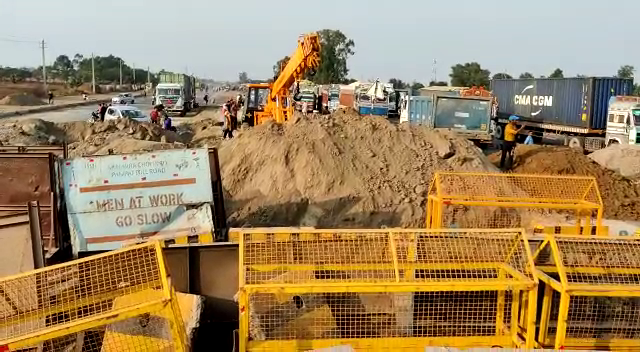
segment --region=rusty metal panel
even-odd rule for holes
[[[99,156],[63,160],[61,168],[74,255],[82,251],[109,250],[120,248],[123,242],[158,235],[212,234],[213,223],[210,206],[212,196],[209,157],[206,149],[184,149],[138,154]]]
[[[62,145],[36,145],[28,146],[6,145],[0,146],[0,153],[51,153],[57,156],[61,157],[66,158],[68,153],[68,147],[66,143]]]
[[[0,194],[0,205],[4,206],[13,205],[26,206],[26,203],[33,200],[37,200],[44,205],[50,205],[50,193],[52,189],[51,174],[52,156],[49,154],[39,154],[41,153],[28,154],[0,153],[0,189],[4,190]]]
[[[0,259],[0,277],[3,277],[29,271],[34,269],[34,265],[31,246],[31,240],[29,223],[29,219],[26,212],[8,212],[5,214],[0,214]]]

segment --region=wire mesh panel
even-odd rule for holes
[[[323,348],[345,343],[364,349],[398,349],[432,345],[467,347],[478,346],[516,346],[528,336],[519,339],[516,326],[520,291],[535,294],[536,281],[526,238],[520,231],[492,230],[290,230],[270,233],[268,229],[254,230],[240,229],[239,233],[241,269],[240,281],[241,350],[274,350]]]
[[[30,348],[43,348],[48,351],[68,351],[72,350],[95,351],[183,350],[185,341],[181,317],[171,289],[168,283],[160,246],[155,242],[46,268],[6,278],[0,280],[0,346],[6,345],[12,350]]]
[[[545,243],[553,255],[547,264],[538,266],[538,275],[546,282],[545,299],[550,302],[547,308],[543,304],[543,323],[539,339],[543,344],[557,347],[577,347],[625,349],[633,347],[637,350],[640,345],[640,242],[633,238],[617,237],[587,239],[574,236],[559,236],[548,237]]]
[[[427,228],[523,228],[532,230],[537,225],[546,225],[562,223],[575,223],[575,227],[590,234],[591,227],[599,225],[602,212],[602,203],[596,181],[594,177],[527,175],[488,173],[471,173],[437,172],[429,190],[427,206]]]

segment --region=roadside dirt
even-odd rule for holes
[[[640,145],[625,145],[615,144],[611,146],[597,151],[589,155],[589,158],[606,168],[619,173],[625,177],[636,180],[640,180]]]
[[[353,228],[358,227],[424,227],[426,196],[434,171],[441,170],[496,171],[478,149],[468,141],[415,126],[395,125],[382,118],[363,118],[354,114],[338,112],[332,115],[308,119],[299,119],[281,126],[268,123],[240,133],[235,139],[222,142],[220,150],[223,183],[227,194],[230,226],[304,226]]]
[[[574,175],[594,176],[597,181],[603,201],[606,218],[622,220],[640,220],[640,187],[618,173],[604,168],[583,154],[569,148],[548,146],[529,146],[519,145],[516,150],[516,157],[514,163],[513,172],[527,174]],[[500,152],[490,155],[489,159],[497,165],[500,158]]]
[[[35,106],[46,105],[46,103],[41,99],[37,97],[32,94],[26,93],[14,93],[4,97],[4,98],[0,99],[0,105],[21,106]]]

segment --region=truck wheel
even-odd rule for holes
[[[584,138],[580,137],[570,137],[568,144],[569,147],[578,151],[584,151]]]
[[[495,128],[495,138],[500,140],[504,138],[504,130],[505,126],[502,124],[497,124]]]

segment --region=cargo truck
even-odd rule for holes
[[[493,133],[491,127],[493,98],[485,96],[466,96],[456,95],[443,91],[435,91],[419,96],[406,96],[401,99],[400,106],[400,122],[407,122],[414,125],[421,125],[438,130],[444,130],[451,131],[480,145],[492,143]]]
[[[635,97],[619,97],[633,93],[633,79],[598,77],[590,78],[536,79],[498,79],[491,82],[492,93],[496,97],[498,105],[495,120],[495,137],[499,140],[503,139],[504,127],[510,115],[517,115],[527,131],[533,131],[536,136],[564,135],[565,144],[573,148],[591,151],[602,148],[614,143],[635,144],[637,139],[637,125],[633,111],[639,111],[640,105]]]
[[[168,113],[177,113],[181,116],[184,116],[195,107],[196,87],[195,77],[183,74],[167,73],[161,73],[159,76],[159,82],[156,88],[154,98],[155,104],[160,104],[164,105],[165,109]]]

